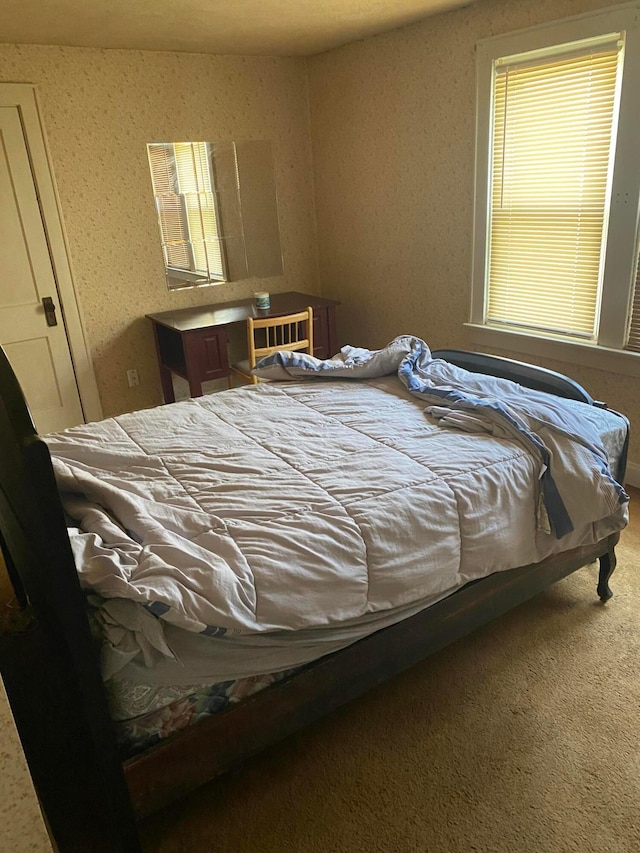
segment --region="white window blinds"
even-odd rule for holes
[[[631,313],[628,338],[626,348],[632,351],[640,352],[640,257],[637,263],[636,271],[634,292],[631,309]]]
[[[487,271],[486,323],[510,325],[591,339],[596,336],[619,92],[619,59],[622,43],[616,34],[587,47],[566,49],[562,53],[547,57],[497,60],[494,67],[491,190],[489,202],[489,250]]]
[[[226,280],[225,263],[216,207],[209,147],[206,142],[184,143],[153,143],[148,145],[149,160],[167,274],[178,273],[192,273],[191,280]]]

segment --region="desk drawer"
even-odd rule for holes
[[[190,378],[197,378],[201,382],[213,380],[229,376],[229,367],[227,349],[227,336],[224,327],[214,327],[184,333],[184,340],[185,358]]]

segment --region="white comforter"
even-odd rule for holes
[[[584,523],[560,539],[537,525],[541,458],[518,441],[486,434],[475,435],[444,428],[426,414],[424,402],[407,392],[397,376],[358,382],[326,381],[262,384],[84,425],[47,438],[67,511],[82,532],[71,537],[82,584],[102,599],[110,625],[125,633],[134,608],[191,632],[228,637],[351,626],[448,592],[472,579],[542,559],[552,553],[596,540],[626,525],[626,505],[621,501],[610,514],[598,497],[597,471],[574,471]],[[143,629],[153,647],[170,657],[160,629]]]

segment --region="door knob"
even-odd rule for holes
[[[43,297],[42,302],[45,313],[47,325],[50,327],[57,325],[56,308],[52,298],[50,297]]]

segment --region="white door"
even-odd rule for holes
[[[83,422],[83,414],[48,246],[19,112],[15,106],[0,106],[0,341],[18,378],[30,408],[37,430],[41,433],[55,431]],[[51,310],[44,310],[47,303]]]

